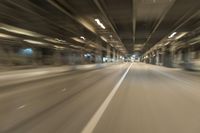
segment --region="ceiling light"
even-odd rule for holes
[[[81,36],[80,38],[84,40],[86,40],[85,37]]]
[[[67,41],[63,40],[56,38],[55,40],[62,43],[67,43],[65,42]]]
[[[71,47],[76,48],[81,48],[83,47],[72,45],[70,45]]]
[[[77,42],[84,43],[85,43],[83,40],[76,37],[72,37],[73,40]]]
[[[0,23],[0,29],[10,32],[18,34],[23,35],[34,37],[42,37],[44,36],[38,33],[27,30],[20,28],[12,26],[6,24]]]
[[[24,41],[32,44],[36,44],[43,45],[47,43],[37,41],[25,39]]]
[[[95,20],[99,25],[100,21],[99,19],[95,19]]]
[[[174,37],[177,33],[178,32],[174,32],[167,38],[171,38]]]
[[[187,33],[188,32],[184,32],[182,33],[175,38],[177,40],[186,35]]]
[[[96,46],[92,44],[89,44],[89,46],[95,48]]]
[[[103,29],[105,29],[105,26],[101,23],[99,19],[95,19],[96,23]]]
[[[94,33],[96,33],[94,27],[92,25],[82,18],[79,17],[77,18],[80,23],[89,30]]]
[[[56,38],[55,39],[51,38],[45,38],[44,40],[54,43],[56,43],[65,44],[66,42],[67,41]]]
[[[2,33],[0,33],[0,38],[5,38],[12,39],[16,38],[16,37]]]
[[[102,36],[100,37],[103,41],[108,42],[106,38]]]
[[[171,42],[168,42],[164,44],[165,46],[169,44]]]
[[[44,40],[54,43],[58,43],[59,42],[54,39],[49,38],[45,38]]]
[[[65,49],[65,47],[54,45],[54,48],[59,49]]]

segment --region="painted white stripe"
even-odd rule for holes
[[[118,82],[114,87],[108,96],[105,100],[101,105],[98,110],[97,110],[93,116],[84,128],[81,133],[92,133],[94,129],[98,123],[104,112],[108,106],[114,96],[119,88],[121,84],[125,78],[130,69],[132,65],[132,62],[131,64],[123,75]]]

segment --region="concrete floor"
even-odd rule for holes
[[[56,74],[37,80],[3,86],[0,90],[0,133],[80,133],[111,92],[126,71],[130,65],[130,63],[125,63],[96,70],[78,71],[74,71]],[[139,63],[134,63],[128,72],[122,83],[92,132],[97,133],[182,133],[200,133],[200,77],[194,73],[190,73],[177,69],[173,69]]]

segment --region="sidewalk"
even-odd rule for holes
[[[18,70],[27,69],[31,69],[41,67],[41,66],[25,65],[26,66],[1,66],[0,64],[0,74],[2,72],[9,71]],[[42,67],[44,67],[43,65]],[[46,67],[47,67],[47,66],[46,65]]]
[[[156,67],[158,68],[156,69],[164,69],[170,71],[180,71],[182,73],[186,73],[191,74],[196,76],[200,76],[200,71],[196,70],[190,70],[179,67],[167,67],[158,65],[150,64],[148,64]]]
[[[48,67],[39,68],[29,69],[15,70],[5,71],[1,71],[0,74],[0,87],[3,86],[8,85],[12,83],[13,84],[21,82],[26,82],[32,80],[43,78],[48,75],[50,74],[54,74],[62,72],[70,71],[75,70],[86,70],[102,68],[116,63],[107,63],[105,64],[96,64],[82,65],[66,66],[68,65],[62,66],[58,66],[52,67],[54,66]]]

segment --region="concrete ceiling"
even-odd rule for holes
[[[104,45],[110,45],[123,53],[132,53],[138,51],[143,53],[148,50],[157,43],[168,36],[173,32],[191,32],[200,27],[200,1],[196,0],[4,0],[0,2],[0,23],[28,30],[41,35],[38,39],[43,40],[46,38],[60,39],[61,40],[66,41],[66,46],[75,43],[86,48],[86,44],[74,41],[72,38],[79,38],[83,36],[87,39],[87,43],[100,43]],[[99,19],[105,27],[105,30],[96,23],[95,19]],[[4,29],[0,29],[3,32],[9,32]]]

